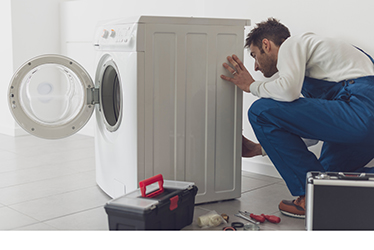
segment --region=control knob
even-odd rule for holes
[[[115,30],[112,29],[110,33],[110,37],[114,38],[116,35],[116,34]]]
[[[105,29],[104,28],[102,35],[103,38],[106,39],[107,39],[109,35],[109,31]]]

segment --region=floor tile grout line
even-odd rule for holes
[[[5,206],[5,207],[14,211],[27,217],[36,221],[37,221],[37,222],[25,225],[22,226],[27,226],[33,224],[35,224],[41,221],[39,220],[38,219],[31,216],[15,209],[11,207],[7,206]]]
[[[17,171],[29,170],[35,168],[42,167],[50,165],[55,165],[57,164],[53,164],[46,162],[42,161],[41,164],[36,166],[23,168],[19,169],[6,171],[0,172],[0,175],[4,173],[16,172]],[[89,157],[82,158],[77,160],[71,160],[64,162],[58,164],[68,163],[72,163],[77,161],[81,161],[94,158],[93,156],[89,156]],[[26,160],[27,160],[27,157],[20,156],[23,158]]]
[[[28,149],[28,147],[23,147],[21,148],[17,147],[19,148],[7,149],[0,149],[0,152],[12,153],[18,156],[26,157],[26,158],[30,156],[26,156],[21,153],[18,152],[21,151],[21,152]],[[65,153],[70,151],[74,151],[78,150],[78,149],[74,149],[67,147],[70,145],[66,145],[64,146],[59,146],[58,149],[56,149],[54,153]],[[85,142],[88,144],[85,146],[79,147],[79,151],[80,150],[92,149],[93,152],[94,150],[94,143],[93,141],[91,142]],[[47,147],[52,146],[54,145],[48,145],[48,143],[44,145],[38,145],[35,147],[39,148],[43,148]],[[63,145],[63,143],[62,143],[59,145]],[[62,151],[61,149],[62,147]],[[89,144],[91,145],[88,145]]]
[[[55,217],[44,220],[40,220],[33,217],[29,215],[23,213],[17,210],[13,209],[13,210],[33,219],[37,221],[37,222],[25,225],[11,229],[12,230],[16,230],[25,227],[33,225],[40,223],[42,223],[46,225],[54,228],[57,230],[62,230],[64,229],[60,229],[55,226],[49,224],[46,222],[61,218],[84,212],[85,212],[102,207],[103,207],[104,210],[104,205],[99,205],[101,206],[97,206],[90,208],[85,209],[71,213],[70,213]]]
[[[71,213],[66,214],[52,218],[44,220],[39,221],[48,225],[50,225],[46,223],[46,222],[57,219],[69,216],[76,214],[78,214],[84,212],[85,212],[99,208],[101,208],[102,206],[103,210],[105,205],[99,205],[101,206],[97,206],[85,209]]]
[[[260,189],[274,185],[279,184],[277,183],[270,183],[272,184],[267,184],[263,186],[251,189],[252,190],[245,191],[240,194],[243,194],[254,191]]]
[[[54,196],[57,196],[74,192],[81,191],[87,189],[93,188],[94,187],[98,187],[98,185],[96,184],[91,186],[90,186],[67,191],[66,192],[58,193],[53,194],[41,197],[28,200],[14,203],[7,205],[5,204],[4,206],[10,207],[15,205],[19,205],[20,204],[34,201],[42,199],[50,198]]]
[[[256,180],[265,181],[269,181],[270,183],[270,180],[265,180],[261,178],[254,176],[247,176],[244,174],[242,174],[242,177],[256,179]],[[264,175],[262,175],[267,177],[269,178],[273,178],[277,180],[274,180],[274,183],[284,182],[283,179],[278,178],[270,176]],[[259,173],[258,175],[260,175]],[[273,182],[272,180],[271,182]]]
[[[88,170],[74,173],[66,174],[62,174],[54,177],[42,179],[33,181],[25,182],[18,184],[12,185],[1,187],[0,186],[0,190],[3,189],[10,188],[18,186],[22,186],[22,185],[35,183],[45,181],[51,180],[55,179],[72,175],[80,174],[84,174],[88,172],[95,171],[95,169],[91,169],[93,170]],[[1,176],[1,172],[0,174]]]
[[[24,231],[26,230],[22,230],[22,228],[35,225],[40,224],[40,223],[45,224],[45,225],[53,228],[53,230],[39,230],[42,231],[54,231],[61,230],[59,229],[54,226],[44,223],[41,221],[37,221],[37,222],[30,224],[25,225],[18,227],[10,229],[8,230],[13,231]],[[34,231],[36,230],[32,230],[30,231]]]

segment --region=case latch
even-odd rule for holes
[[[87,91],[87,104],[93,104],[91,105],[98,104],[100,102],[99,95],[99,89],[97,88],[88,88]]]
[[[170,205],[169,207],[170,211],[171,211],[177,208],[178,206],[178,204],[179,196],[177,195],[171,198],[170,199]]]

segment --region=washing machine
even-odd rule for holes
[[[96,180],[101,189],[114,198],[123,195],[136,189],[139,181],[161,173],[165,179],[194,182],[199,189],[195,203],[199,203],[238,198],[241,193],[241,143],[242,121],[242,91],[230,83],[221,80],[220,75],[227,74],[222,65],[228,55],[236,54],[243,59],[244,27],[251,25],[249,20],[229,19],[142,16],[100,23],[97,28],[94,41],[96,53],[96,73],[94,82],[87,72],[78,62],[61,55],[42,55],[28,61],[17,70],[11,81],[8,95],[10,109],[15,119],[22,128],[33,135],[48,139],[57,139],[69,136],[79,131],[95,113],[96,118],[95,145]]]

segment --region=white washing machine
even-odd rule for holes
[[[163,174],[164,179],[195,182],[199,190],[196,199],[197,203],[237,198],[241,193],[241,143],[242,121],[242,92],[232,84],[221,80],[220,75],[226,72],[222,65],[228,55],[235,54],[243,59],[244,27],[250,25],[250,20],[143,16],[99,24],[94,43],[97,52],[96,59],[97,69],[94,83],[84,68],[72,59],[57,55],[43,55],[26,62],[14,75],[9,88],[9,105],[15,119],[23,129],[36,136],[49,139],[63,138],[75,133],[86,124],[95,110],[96,116],[95,151],[97,184],[110,196],[114,198],[136,189],[139,181],[157,174]]]

